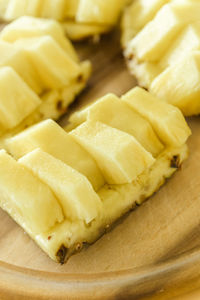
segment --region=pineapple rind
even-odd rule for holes
[[[103,212],[101,217],[93,221],[89,228],[82,222],[78,222],[72,223],[68,221],[56,226],[47,232],[36,236],[23,224],[24,228],[42,249],[55,261],[63,263],[74,253],[80,250],[83,244],[87,243],[90,244],[96,241],[106,230],[112,224],[130,210],[135,207],[136,203],[140,204],[158,190],[161,185],[164,184],[165,180],[171,176],[188,156],[188,149],[186,144],[179,148],[169,148],[163,151],[158,157],[156,161],[150,169],[143,172],[136,181],[129,184],[121,185],[108,185],[103,187],[98,193],[103,203]],[[60,258],[59,254],[59,249],[63,249],[63,245],[67,249],[65,257]],[[177,168],[171,163],[175,157],[179,157]]]

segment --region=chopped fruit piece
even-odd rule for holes
[[[132,107],[136,111],[149,121],[158,135],[162,142],[166,145],[178,147],[184,144],[191,132],[182,114],[179,109],[160,100],[153,96],[149,93],[142,89],[138,87],[136,87],[123,96],[122,99]]]
[[[49,186],[50,186],[60,203],[63,210],[64,215],[70,220],[83,220],[87,223],[89,223],[93,220],[100,214],[102,205],[100,199],[93,189],[91,184],[86,177],[54,157],[39,149],[37,149],[29,153],[20,159],[18,162],[33,171],[33,173]]]
[[[8,42],[12,43],[20,39],[25,38],[39,37],[41,36],[50,35],[71,57],[73,60],[78,61],[77,55],[70,41],[66,37],[62,28],[59,23],[53,20],[46,20],[30,17],[25,16],[18,19],[5,27],[3,31],[0,34],[0,38]]]
[[[54,39],[49,36],[42,36],[44,37],[30,38],[17,40],[14,44],[21,49],[26,49],[27,52],[39,75],[43,83],[46,88],[56,88],[54,89],[60,88],[69,84],[69,80],[79,75],[81,71],[79,65],[70,58],[70,56],[61,49]]]
[[[165,5],[161,8],[154,19],[146,25],[130,43],[129,46],[139,61],[147,60],[153,62],[159,61],[163,54],[180,32],[182,28],[190,22],[194,22],[199,20],[200,8],[200,4],[192,2],[193,3],[187,2],[189,3],[173,3]]]
[[[183,30],[182,34],[178,37],[170,48],[160,62],[161,67],[164,68],[168,67],[168,66],[176,63],[182,59],[187,55],[188,55],[194,50],[200,50],[200,22],[197,22],[188,26],[187,26],[185,30]]]
[[[29,16],[27,15],[37,16],[39,12],[39,9],[41,4],[41,0],[30,0],[32,1],[26,0],[10,0],[12,1],[8,1],[7,8],[5,14],[5,20],[12,20],[21,16],[25,15]]]
[[[46,185],[35,176],[28,169],[17,162],[2,149],[0,152],[0,187],[1,195],[0,204],[11,216],[15,218],[18,223],[22,224],[35,234],[48,231],[50,228],[63,221],[63,216],[61,208],[58,203],[57,200],[47,185]]]
[[[146,168],[150,167],[154,162],[152,155],[145,150],[136,140],[136,139],[128,134],[99,122],[91,121],[87,121],[72,131],[70,134],[72,136],[94,157],[98,164],[107,182],[111,184],[121,184],[131,182]]]
[[[41,102],[37,95],[33,92],[12,68],[8,67],[2,67],[0,70],[0,89],[1,93],[0,102],[0,116],[1,122],[6,129],[12,128],[16,126],[32,112],[39,106]]]
[[[200,99],[199,101],[200,93],[200,51],[196,52],[193,52],[175,64],[170,66],[153,81],[150,89],[153,94],[159,97],[169,103],[175,105],[180,108],[185,115],[191,115],[200,113]]]
[[[41,93],[41,85],[38,79],[37,78],[37,74],[34,70],[34,69],[29,60],[24,50],[17,49],[10,44],[6,42],[2,41],[0,41],[0,67],[4,66],[8,66],[13,68],[24,80],[37,94]]]
[[[127,0],[109,0],[105,1],[99,0],[81,0],[79,4],[79,5],[76,16],[76,20],[79,22],[86,23],[101,24],[112,24],[116,23],[122,8],[127,2]]]
[[[14,157],[19,158],[23,156],[29,152],[37,148],[40,148],[44,151],[52,155],[67,164],[81,173],[87,177],[97,191],[104,183],[104,179],[94,159],[68,134],[55,122],[51,120],[46,120],[29,128],[15,136],[6,140],[5,146],[8,150]]]
[[[74,122],[78,125],[89,119],[89,120],[98,121],[125,132],[135,137],[144,148],[154,156],[156,156],[160,153],[163,148],[163,146],[157,137],[151,126],[148,121],[147,121],[137,113],[134,112],[128,105],[112,94],[108,94],[99,100],[95,103],[84,110],[76,113],[70,118],[69,122]]]
[[[57,20],[61,20],[64,18],[65,12],[65,8],[66,4],[64,3],[67,1],[63,0],[42,0],[41,8],[40,12],[40,16],[43,18],[52,18]]]
[[[111,26],[107,25],[86,24],[82,23],[77,23],[74,21],[69,20],[62,23],[64,29],[68,37],[73,40],[80,40],[96,35],[98,36],[100,34],[105,33],[111,30]]]
[[[136,0],[131,3],[131,5],[126,8],[124,13],[122,17],[122,45],[126,45],[146,24],[153,19],[153,18],[160,8],[165,4],[171,0]]]
[[[67,2],[66,0],[65,7],[65,17],[70,19],[75,18],[76,13],[79,5],[80,0],[68,0]]]

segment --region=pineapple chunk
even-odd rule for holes
[[[41,100],[38,97],[26,84],[12,68],[8,67],[2,67],[0,70],[0,89],[1,93],[0,102],[0,119],[4,127],[8,129],[12,128],[16,126],[25,118],[31,113],[41,104]]]
[[[200,8],[200,3],[189,3],[173,3],[164,5],[159,11],[154,19],[146,25],[130,43],[129,46],[133,53],[135,54],[139,61],[147,60],[153,62],[159,61],[171,42],[175,39],[183,27],[190,22],[194,22],[199,20]]]
[[[187,26],[185,30],[183,30],[182,34],[178,37],[170,48],[160,62],[160,64],[163,69],[171,65],[176,63],[182,59],[189,54],[190,54],[191,51],[196,50],[200,50],[200,22],[197,22],[188,26]]]
[[[105,1],[99,0],[80,0],[78,8],[76,15],[76,21],[79,22],[87,23],[100,24],[112,24],[116,23],[122,8],[124,7],[127,2],[127,0],[109,0]]]
[[[62,210],[57,201],[57,200],[47,185],[43,183],[30,171],[25,167],[21,165],[3,150],[0,150],[0,188],[1,194],[0,203],[1,207],[9,213],[19,223],[24,225],[36,234],[47,231],[57,223],[62,222],[64,218],[62,212]]]
[[[66,0],[65,7],[65,11],[64,9],[65,17],[70,19],[75,18],[75,17],[78,7],[80,0],[68,0],[67,2]]]
[[[170,146],[179,147],[185,143],[187,139],[191,132],[182,114],[179,109],[165,102],[158,99],[139,87],[136,87],[123,96],[122,95],[122,99],[132,107],[136,111],[149,121],[158,135],[163,144]]]
[[[200,103],[199,99],[200,95],[200,51],[196,52],[193,52],[180,61],[175,64],[170,66],[153,81],[150,90],[153,94],[159,97],[167,102],[177,106],[181,109],[184,114],[188,116],[200,113]]]
[[[68,20],[70,21],[65,21],[62,23],[64,30],[69,38],[73,40],[80,40],[91,36],[96,35],[103,33],[105,33],[111,30],[111,26],[107,25],[100,24],[91,24],[77,23],[74,21],[72,21]]]
[[[102,206],[101,201],[97,194],[96,194],[87,178],[78,172],[74,169],[57,159],[43,151],[39,149],[37,149],[29,153],[20,159],[19,163],[31,170],[37,176],[50,187],[56,196],[59,200],[65,216],[70,220],[83,220],[87,223],[89,223],[93,220],[100,214]]]
[[[12,43],[20,39],[25,38],[29,38],[38,37],[42,36],[49,35],[62,47],[73,60],[78,61],[78,57],[74,48],[71,43],[65,35],[63,30],[59,23],[53,20],[47,20],[25,16],[18,19],[5,27],[0,34],[0,38],[5,41]]]
[[[165,4],[171,0],[134,0],[131,5],[126,8],[124,13],[122,17],[121,28],[122,26],[122,45],[126,46],[126,45],[143,27],[150,21],[151,21],[160,8]]]
[[[157,137],[151,126],[148,121],[147,121],[138,114],[136,113],[117,97],[113,94],[108,94],[86,109],[80,112],[75,113],[69,121],[75,120],[75,124],[80,124],[88,119],[88,120],[99,121],[108,125],[115,128],[125,132],[135,137],[144,148],[154,156],[156,156],[160,153],[163,148],[163,146]]]
[[[13,68],[24,80],[37,94],[41,93],[41,87],[40,83],[37,78],[37,74],[34,70],[33,67],[27,57],[25,52],[23,50],[17,49],[10,44],[6,42],[0,40],[0,67],[5,66],[9,66]]]
[[[7,20],[9,21],[19,17],[23,15],[27,15],[38,16],[41,3],[41,0],[30,0],[32,1],[26,0],[10,0],[8,3],[8,5],[4,16],[5,20]]]
[[[150,153],[147,152],[137,141],[134,137],[128,134],[99,122],[91,121],[87,121],[72,131],[70,135],[78,142],[94,157],[98,164],[108,184],[122,184],[126,183],[131,182],[146,168],[150,167],[155,161]]]
[[[40,12],[40,16],[43,18],[52,18],[57,20],[61,20],[64,18],[65,12],[65,8],[66,4],[64,3],[67,1],[63,0],[42,0],[42,6]]]
[[[56,41],[49,36],[42,36],[44,37],[30,38],[17,40],[14,44],[21,49],[26,49],[27,53],[35,67],[43,83],[45,88],[55,89],[60,88],[69,84],[69,81],[80,74],[81,70],[80,66],[70,58],[68,54],[64,52],[64,50],[60,48]]]
[[[68,134],[55,122],[51,120],[46,120],[29,128],[15,136],[10,138],[5,141],[5,146],[8,150],[15,158],[19,158],[23,156],[29,152],[37,148],[40,148],[44,151],[52,155],[56,158],[62,161],[78,171],[87,177],[92,184],[95,190],[97,190],[104,184],[104,180],[102,175],[96,163],[90,155]]]

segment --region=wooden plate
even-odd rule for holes
[[[181,170],[174,175],[159,192],[141,206],[121,220],[119,224],[110,232],[105,235],[92,246],[71,258],[63,267],[50,260],[6,213],[0,210],[0,299],[29,299],[150,299],[171,299],[176,296],[181,295],[179,299],[187,299],[182,296],[190,293],[188,299],[192,299],[191,291],[200,287],[199,274],[200,270],[200,144],[200,122],[198,118],[188,120],[194,135],[188,140],[191,154]],[[82,58],[90,58],[94,65],[94,72],[88,88],[81,96],[76,104],[71,108],[72,110],[109,92],[114,92],[121,95],[136,84],[135,80],[128,74],[120,51],[117,32],[103,38],[100,44],[82,43],[76,46]],[[200,299],[199,292],[195,290],[195,299]],[[61,120],[61,124],[66,123],[66,117]]]

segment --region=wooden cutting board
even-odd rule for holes
[[[105,235],[93,245],[74,256],[62,267],[49,259],[23,231],[20,227],[16,225],[6,213],[0,210],[0,300],[19,299],[106,299],[172,299],[172,297],[181,297],[175,299],[200,299],[200,294],[196,289],[200,288],[200,167],[200,118],[192,118],[188,120],[193,132],[192,136],[189,141],[190,156],[181,169],[150,199],[141,206],[121,220],[113,230]],[[75,45],[83,59],[88,58],[93,61],[93,75],[86,89],[71,108],[70,112],[84,105],[109,92],[113,92],[120,96],[134,86],[136,82],[128,73],[121,52],[118,39],[119,34],[116,32],[104,37],[100,43],[85,42]],[[60,122],[63,126],[67,121],[68,114]],[[191,290],[195,290],[194,295]]]

